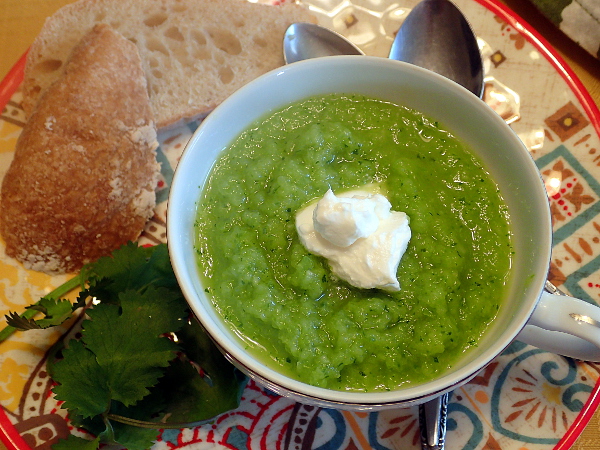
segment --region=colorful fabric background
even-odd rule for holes
[[[560,28],[563,32],[596,58],[600,58],[600,0],[532,0],[539,10],[550,20]]]

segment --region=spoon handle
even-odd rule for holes
[[[421,437],[421,450],[444,450],[448,407],[449,394],[446,393],[419,406],[419,421]]]

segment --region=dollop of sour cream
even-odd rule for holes
[[[391,211],[391,205],[385,196],[364,191],[350,191],[336,196],[330,188],[319,201],[309,205],[296,214],[296,228],[302,243],[309,252],[326,258],[335,274],[355,287],[367,289],[378,288],[389,291],[399,291],[400,287],[397,277],[398,266],[411,237],[408,217],[404,212]]]

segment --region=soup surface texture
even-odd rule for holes
[[[391,390],[432,379],[450,367],[468,348],[475,346],[500,307],[508,280],[512,251],[508,212],[495,184],[478,159],[458,140],[419,112],[363,96],[335,94],[310,98],[292,105],[252,125],[221,154],[210,175],[198,205],[196,226],[198,264],[206,291],[225,321],[241,336],[249,350],[274,369],[313,385],[339,390],[358,391]],[[407,213],[413,234],[398,269],[400,292],[358,289],[336,278],[323,258],[311,254],[301,245],[295,227],[295,214],[313,200],[321,197],[330,187],[336,193],[368,186],[389,198],[393,210]]]

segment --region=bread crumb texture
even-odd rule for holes
[[[38,97],[62,72],[70,50],[95,23],[107,23],[137,45],[148,82],[150,98],[158,128],[175,124],[182,120],[198,118],[207,114],[233,92],[256,77],[283,64],[282,41],[285,30],[292,23],[300,21],[315,21],[314,16],[304,7],[291,3],[274,6],[252,3],[245,0],[80,0],[62,8],[48,20],[29,51],[23,86],[24,95],[23,106],[27,113],[32,111]]]
[[[76,271],[85,264],[109,253],[128,241],[137,239],[155,207],[155,189],[160,171],[156,158],[157,139],[144,73],[136,46],[107,25],[98,25],[91,30],[64,60],[60,74],[56,81],[44,90],[18,140],[13,160],[4,178],[0,195],[0,231],[6,242],[6,253],[22,262],[26,268],[55,274]],[[45,67],[58,66],[47,61]]]

